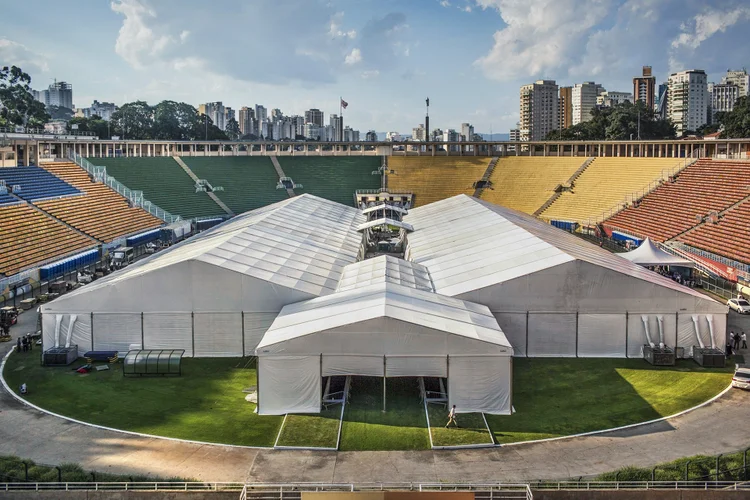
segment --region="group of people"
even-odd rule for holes
[[[17,352],[28,352],[32,351],[33,345],[33,340],[30,335],[31,334],[26,334],[26,335],[17,339]]]
[[[746,334],[744,331],[738,332],[730,331],[728,335],[727,344],[727,356],[731,356],[733,351],[736,352],[739,348],[747,349]]]

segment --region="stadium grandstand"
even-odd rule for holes
[[[460,194],[472,195],[475,190],[475,184],[482,179],[489,167],[492,159],[487,157],[425,157],[391,156],[388,160],[387,188],[398,191],[411,191],[414,195],[413,206],[422,206]]]
[[[644,191],[668,176],[673,168],[683,162],[679,159],[669,158],[642,158],[596,157],[575,180],[569,189],[564,189],[561,195],[547,208],[539,216],[548,221],[555,220],[585,224],[601,222],[610,210],[618,210],[627,198],[635,193]]]
[[[181,216],[186,219],[198,217],[226,216],[225,211],[203,191],[196,191],[195,182],[172,157],[138,157],[136,158],[89,158],[88,160],[96,166],[106,166],[107,174],[132,190],[138,190],[143,192],[144,198],[170,213]]]
[[[587,166],[588,159],[584,157],[532,157],[510,156],[500,158],[489,177],[489,184],[481,193],[481,198],[492,203],[515,209],[530,214],[534,214],[542,208],[558,194],[564,185],[568,185],[575,180],[575,175]]]
[[[285,176],[291,178],[294,184],[303,186],[294,188],[295,195],[307,193],[350,206],[354,205],[354,194],[357,190],[372,189],[379,189],[381,185],[381,179],[379,175],[373,175],[381,166],[382,158],[378,156],[326,157],[304,156],[280,156],[278,161]]]
[[[279,178],[269,157],[180,157],[197,178],[205,180],[213,187],[223,189],[214,193],[236,214],[259,208],[282,200],[288,197],[286,189],[277,189]]]
[[[737,204],[750,198],[750,170],[747,163],[723,160],[701,159],[688,167],[637,202],[606,220],[605,226],[621,230],[636,235],[647,236],[657,241],[665,241],[676,237],[681,234],[706,221],[706,226],[717,225],[720,219],[722,228],[731,226],[737,214],[741,214],[742,208],[732,213],[727,221],[723,221],[724,212]],[[710,223],[713,213],[719,220]]]

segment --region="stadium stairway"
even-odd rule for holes
[[[288,198],[286,190],[277,190],[278,178],[269,157],[263,156],[232,156],[230,157],[182,157],[182,159],[199,178],[205,179],[216,187],[222,187],[224,191],[218,191],[217,196],[235,213],[241,213],[259,208]]]
[[[73,229],[26,203],[0,206],[0,218],[3,222],[0,226],[0,274],[11,276],[19,272],[47,261],[62,258],[72,254],[97,247],[97,241]]]
[[[560,185],[545,203],[532,214],[538,216],[560,197],[562,193],[562,187],[564,186],[569,187],[573,185],[577,179],[596,157],[589,157],[573,174],[564,184]]]
[[[279,176],[279,179],[287,177],[280,164],[277,157],[271,156],[271,160],[276,171]],[[296,195],[292,187],[286,187],[287,194],[290,198],[296,196]]]
[[[145,198],[168,212],[185,218],[225,216],[224,210],[211,199],[205,191],[196,192],[194,180],[170,157],[107,158],[97,158],[88,158],[92,164],[105,166],[108,174],[130,189],[142,191]]]
[[[424,156],[420,157],[392,156],[388,160],[388,167],[393,173],[388,174],[388,188],[394,191],[411,191],[414,195],[413,207],[420,206],[461,194],[472,196],[475,192],[474,186],[477,181],[481,180],[488,168],[491,161],[490,157],[442,157]],[[379,164],[373,171],[381,166]]]
[[[676,167],[684,160],[672,158],[639,158],[617,157],[598,157],[587,166],[569,189],[564,189],[561,195],[548,207],[540,213],[540,217],[549,221],[555,220],[571,222],[596,224],[608,217],[607,212],[618,212],[626,202],[627,197],[647,190],[666,177],[664,173]]]
[[[80,196],[66,197],[35,202],[35,206],[51,216],[85,234],[102,242],[110,242],[118,238],[162,226],[163,221],[140,208],[131,206],[128,200],[103,184],[92,182],[87,172],[73,162],[55,162],[42,165],[44,169],[74,186],[84,194]]]
[[[176,161],[181,168],[192,178],[197,185],[200,180],[195,174],[182,159],[178,156],[171,157]],[[228,215],[233,216],[235,215],[233,211],[213,192],[207,192],[208,196],[228,214]]]
[[[617,229],[637,235],[648,236],[657,241],[665,241],[681,237],[700,225],[702,221],[713,212],[720,215],[747,199],[750,182],[750,172],[747,162],[737,162],[722,160],[701,159],[684,169],[668,182],[664,183],[632,206],[626,208],[605,221],[604,226],[613,229]]]
[[[350,206],[355,206],[355,192],[360,189],[379,189],[381,185],[380,176],[373,176],[372,172],[378,170],[381,166],[381,156],[347,156],[343,157],[323,156],[285,156],[277,158],[284,173],[297,184],[301,184],[303,188],[295,188],[295,194],[309,193],[333,201]]]
[[[481,198],[489,202],[532,214],[553,196],[558,188],[577,171],[585,161],[585,157],[527,157],[509,156],[500,159],[490,178],[491,187],[484,190]]]
[[[480,181],[481,183],[481,187],[476,187],[473,196],[476,198],[481,198],[482,192],[486,187],[489,180],[499,160],[499,157],[493,157],[490,162],[487,168]]]

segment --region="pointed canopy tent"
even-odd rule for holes
[[[449,404],[456,404],[459,411],[511,414],[511,364],[512,348],[493,316],[485,306],[443,296],[407,285],[397,284],[384,277],[382,281],[284,307],[255,350],[258,357],[259,414],[320,412],[322,377],[343,375],[389,377],[414,377],[423,376],[448,378]]]
[[[621,257],[641,266],[672,266],[693,268],[695,264],[691,261],[671,254],[657,247],[650,238],[646,238],[639,247],[629,252],[618,254]]]

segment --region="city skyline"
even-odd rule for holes
[[[345,124],[359,130],[397,131],[405,135],[423,120],[425,96],[431,96],[431,128],[455,128],[468,121],[480,133],[505,133],[519,121],[518,87],[542,79],[554,79],[560,87],[592,80],[609,90],[632,92],[632,80],[645,64],[652,66],[658,86],[673,72],[695,68],[705,69],[709,82],[718,82],[726,69],[748,66],[750,48],[739,40],[750,22],[750,8],[734,0],[715,6],[689,2],[681,9],[670,8],[670,2],[657,3],[646,0],[563,2],[532,1],[522,6],[503,0],[456,0],[403,2],[304,2],[288,0],[258,6],[232,1],[216,12],[196,2],[161,1],[125,0],[79,8],[38,0],[36,9],[10,4],[1,23],[0,62],[19,65],[32,76],[34,89],[44,89],[55,79],[74,84],[76,107],[89,107],[93,101],[121,103],[141,99],[153,104],[165,99],[184,101],[197,107],[202,103],[219,101],[236,110],[258,103],[283,110],[285,115],[300,115],[314,107],[329,115],[338,113],[340,96],[351,104],[344,114]],[[241,26],[259,18],[273,21],[253,24],[251,32]],[[74,26],[61,36],[60,26]],[[257,50],[251,40],[264,40]],[[35,16],[42,9],[53,15]]]

